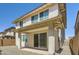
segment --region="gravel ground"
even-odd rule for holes
[[[65,39],[64,44],[62,48],[63,49],[61,53],[60,54],[56,53],[56,55],[71,55],[71,52],[69,46],[69,40],[66,40]]]
[[[0,55],[40,55],[32,52],[31,52],[20,50],[14,46],[1,46],[0,49]]]

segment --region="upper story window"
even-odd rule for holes
[[[32,24],[33,23],[37,23],[39,20],[40,19],[41,20],[43,20],[48,19],[49,11],[50,10],[45,10],[45,11],[31,17]],[[38,15],[39,15],[39,16],[38,17]],[[39,19],[38,19],[38,18],[39,18]]]
[[[47,10],[45,11],[40,13],[40,20],[44,20],[48,18],[49,12],[49,10]]]
[[[20,22],[20,27],[23,27],[23,21]]]
[[[34,23],[38,22],[38,15],[34,15],[36,16],[32,16],[31,20],[33,24]]]

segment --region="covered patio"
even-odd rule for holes
[[[18,33],[15,33],[18,35],[19,33],[19,37],[21,38],[18,38],[19,40],[15,42],[19,42],[17,44],[19,49],[20,47],[21,49],[24,48],[30,48],[41,49],[47,51],[48,54],[53,54],[57,51],[62,47],[61,36],[61,29],[65,28],[64,27],[63,24],[61,20],[62,20],[62,16],[58,16],[54,18],[53,18],[49,20],[50,19],[41,22],[30,25],[27,26],[19,29],[14,30]],[[25,35],[25,39],[24,37]]]

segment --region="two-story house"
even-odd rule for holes
[[[16,27],[11,27],[4,30],[4,38],[11,38],[15,39],[15,32],[13,31],[15,28]]]
[[[13,22],[15,25],[16,23],[16,30],[15,28],[16,34],[16,46],[19,48],[26,48],[24,47],[31,48],[45,50],[49,51],[48,52],[48,54],[53,54],[61,48],[62,48],[63,43],[65,38],[65,34],[66,22],[66,4],[62,3],[61,4],[55,3],[46,3],[44,4],[28,13],[25,15],[24,15]]]
[[[6,29],[2,32],[0,32],[0,39],[9,39],[7,38],[14,39],[15,37],[15,32],[13,31],[15,28],[16,27],[11,27]]]
[[[4,32],[0,32],[0,39],[2,39],[4,35]]]

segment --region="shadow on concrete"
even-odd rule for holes
[[[61,48],[57,51],[55,52],[58,53],[60,54],[61,53],[63,49]]]
[[[0,50],[0,56],[2,51],[3,50]]]
[[[74,51],[72,49],[69,44],[70,51],[72,55],[76,55],[72,52]]]

